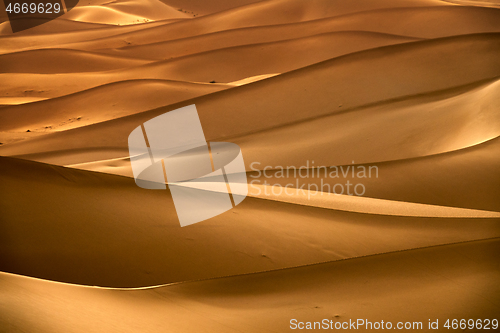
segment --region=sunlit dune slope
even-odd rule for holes
[[[106,24],[124,24],[122,25],[134,24],[157,20],[185,18],[190,16],[157,0],[118,0],[96,6],[90,6],[76,7],[64,16],[65,18],[76,21]]]
[[[233,0],[229,1],[223,0],[214,0],[210,1],[200,0],[160,0],[164,3],[172,7],[181,9],[186,12],[196,14],[197,16],[201,16],[215,13],[234,8],[262,1],[263,0]]]
[[[484,1],[478,0],[443,0],[443,1],[455,4],[457,4],[469,6],[478,6],[485,7],[500,8],[500,2],[497,0],[488,0]]]

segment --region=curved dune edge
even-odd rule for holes
[[[19,157],[44,162],[52,163],[78,169],[119,175],[129,177],[133,177],[128,154],[120,156],[111,156],[105,159],[97,159],[86,161],[79,161],[72,159],[68,162],[63,163],[52,157],[59,154],[61,156],[65,154],[62,152],[53,151],[39,154],[18,155]],[[482,82],[475,84],[472,88],[468,87],[465,91],[458,90],[451,96],[443,96],[438,98],[436,102],[440,103],[448,101],[468,95],[473,94],[482,94],[477,96],[473,95],[476,101],[484,100],[484,94],[489,92],[493,88],[500,86],[500,80],[496,79],[494,81]],[[499,136],[491,136],[475,141],[471,140],[463,141],[461,145],[456,146],[449,149],[422,156],[406,157],[384,160],[371,160],[366,163],[381,163],[401,161],[417,158],[436,156],[451,153],[478,146],[482,144],[499,138]],[[324,123],[324,120],[335,115],[327,115],[318,119]],[[258,134],[275,131],[276,129],[271,129],[262,131]],[[234,141],[245,137],[244,135],[240,137],[234,137],[229,141]],[[312,120],[302,120],[299,125],[303,125]],[[421,105],[426,102],[416,101],[414,105]],[[264,75],[254,79],[265,79],[268,75]],[[268,165],[274,165],[281,164],[277,161],[273,161],[275,162]],[[392,102],[384,102],[386,106],[390,106]],[[367,106],[365,111],[370,112],[370,106]],[[269,78],[280,74],[269,74]],[[262,171],[262,168],[252,168],[252,170],[258,170]],[[415,98],[423,98],[426,96],[415,96]],[[283,166],[284,161],[289,161],[285,160],[280,160]],[[227,84],[212,84],[224,86]],[[289,135],[283,135],[282,137],[289,137]],[[288,124],[280,128],[286,128]],[[275,169],[271,169],[268,171],[275,171]],[[249,81],[255,78],[248,78]],[[403,108],[399,107],[398,111]]]
[[[304,29],[300,30],[296,28],[297,32],[289,34],[283,34],[285,27],[278,26],[279,30],[272,26],[245,28],[229,30],[169,41],[164,41],[147,44],[128,46],[117,48],[107,48],[93,50],[97,52],[104,54],[151,60],[161,60],[171,58],[176,58],[224,49],[261,44],[268,45],[294,41],[306,41],[314,37],[329,36],[327,35],[338,37],[334,42],[340,42],[339,45],[352,43],[357,44],[368,44],[367,39],[363,40],[362,37],[367,37],[376,40],[380,40],[385,39],[387,45],[407,42],[419,41],[424,39],[399,35],[367,31],[363,30],[335,31],[329,31],[329,29]],[[385,44],[383,44],[364,47],[363,49],[378,47]],[[77,50],[79,45],[73,45]]]
[[[157,43],[170,42],[174,44],[183,43],[191,39],[196,38],[197,43],[205,44],[208,40],[215,38],[214,42],[216,46],[223,39],[227,37],[234,40],[232,36],[239,36],[237,40],[270,41],[275,41],[320,33],[358,30],[375,33],[389,34],[415,38],[437,38],[476,33],[500,31],[498,26],[489,24],[493,17],[492,8],[468,7],[451,5],[419,8],[397,8],[369,11],[302,22],[291,22],[280,24],[263,23],[252,26],[228,26],[220,30],[200,29],[197,20],[176,23],[170,26],[161,25],[138,31],[132,31],[121,36],[127,39],[128,45],[123,40],[110,37],[96,38],[68,44],[67,47],[94,50],[100,50],[118,48],[130,46],[139,47],[143,46],[147,48]],[[478,12],[473,15],[478,22],[473,25],[463,25],[463,19],[472,17],[471,11]],[[421,24],[420,15],[424,15],[429,18],[426,25]],[[185,24],[196,30],[191,33],[185,33],[192,30],[179,25]]]
[[[216,84],[200,84],[188,82],[156,79],[138,79],[134,80],[124,80],[105,84],[75,93],[49,99],[35,96],[0,98],[0,105],[3,100],[17,102],[17,105],[6,107],[0,113],[0,132],[25,132],[28,128],[32,132],[42,131],[46,134],[56,131],[61,131],[119,118],[129,115],[147,111],[156,108],[216,92],[230,87],[226,85]],[[24,105],[18,105],[37,101],[41,102]],[[74,121],[79,117],[79,121]],[[50,131],[45,130],[50,127]]]
[[[37,102],[49,99],[47,97],[43,97],[25,96],[16,96],[12,97],[0,97],[0,105],[18,105],[36,102]]]
[[[239,86],[243,85],[262,80],[276,76],[282,74],[280,73],[275,73],[273,74],[266,74],[253,76],[249,77],[239,80],[228,83],[226,84],[228,85],[235,86]]]
[[[342,109],[346,110],[384,101],[437,91],[497,77],[493,71],[498,71],[497,64],[492,62],[496,44],[492,43],[500,38],[498,34],[493,34],[494,38],[490,40],[489,36],[467,36],[465,40],[452,38],[443,40],[410,43],[360,52],[303,68],[265,80],[176,104],[131,116],[44,136],[38,139],[18,143],[1,148],[3,155],[24,155],[49,150],[79,149],[83,142],[96,147],[102,146],[101,134],[106,132],[107,146],[126,147],[126,137],[139,121],[188,104],[196,104],[208,140],[226,140],[268,129],[322,116],[332,111],[331,106],[343,104]],[[412,59],[421,53],[427,57],[426,62],[433,60],[440,62],[445,69],[440,71],[443,75],[436,80],[428,81],[429,71],[415,73],[412,80],[406,77],[402,80],[398,70],[407,70],[409,66],[387,58],[387,51],[400,60],[412,53]],[[464,74],[450,82],[455,73],[450,56],[460,54],[458,50],[465,49],[478,55],[473,67],[464,67]],[[361,70],[371,65],[365,59],[371,56],[378,57],[374,61],[383,62],[387,79],[382,82],[366,74],[352,77],[353,71],[362,72]],[[227,126],[234,109],[239,109],[238,122],[232,122],[233,126]],[[332,77],[336,75],[341,79],[345,78],[345,83],[341,86],[331,85]],[[394,78],[403,83],[396,92],[388,82]],[[264,92],[270,97],[256,103],[255,97]],[[316,97],[327,94],[333,97],[331,101]],[[457,39],[460,47],[453,51],[448,46],[455,46]],[[442,50],[443,46],[447,50],[439,57],[437,52]],[[363,86],[355,91],[351,87],[360,86],[359,82],[363,82]],[[460,55],[456,60],[461,65],[463,59]],[[85,135],[85,142],[75,139]],[[321,90],[314,89],[323,82]],[[282,98],[285,90],[288,98]],[[480,53],[481,49],[492,51]],[[69,143],[68,136],[75,140]],[[213,115],[217,115],[217,121],[214,121]],[[377,91],[373,90],[373,85],[377,86]],[[269,118],[269,110],[274,111]],[[303,91],[307,85],[308,93]],[[476,65],[481,67],[471,70]],[[340,112],[339,107],[333,112]]]
[[[122,25],[139,24],[155,21],[159,19],[177,19],[188,18],[189,15],[159,1],[151,0],[143,0],[139,1],[133,0],[119,0],[106,3],[92,4],[85,6],[78,6],[69,12],[64,16],[68,19],[81,22]]]
[[[0,156],[0,173],[0,331],[45,333],[96,332],[211,332],[216,333],[287,332],[291,317],[306,321],[334,320],[419,321],[438,320],[441,325],[452,318],[500,318],[500,176],[500,0],[87,0],[63,17],[87,22],[60,19],[17,34],[7,35],[10,25],[0,22],[0,65],[13,72],[0,75]],[[184,229],[180,226],[171,187],[163,191],[144,190],[133,181],[127,138],[131,131],[150,119],[189,104],[196,104],[206,141],[229,141],[239,146],[246,163],[249,197],[232,209]],[[261,170],[304,166],[317,171],[320,167],[364,166],[377,165],[377,177],[333,176],[269,176]],[[346,188],[346,182],[367,187],[363,195],[334,194],[336,182]],[[230,5],[197,17],[195,8],[221,7],[223,2]],[[249,169],[252,161],[262,166]]]
[[[0,62],[2,63],[1,74],[11,73],[38,74],[50,74],[96,72],[100,73],[113,70],[126,68],[148,64],[150,61],[126,57],[102,55],[94,52],[66,49],[61,49],[53,48],[51,49],[29,50],[4,54],[0,55]],[[58,59],[58,61],[54,61],[50,59]]]
[[[294,188],[295,183],[288,186],[264,185],[251,183],[248,186],[248,196],[250,197],[306,206],[311,207],[330,209],[350,212],[368,214],[414,217],[457,218],[500,218],[500,212],[472,209],[406,202],[358,196],[353,193],[349,195],[326,192],[315,190],[311,190],[304,188]],[[207,186],[210,182],[191,182],[185,187],[196,188],[202,190],[217,192],[217,190],[212,190]],[[176,186],[182,186],[182,184],[177,183]],[[319,187],[314,184],[315,188]],[[352,187],[349,191],[353,191]]]
[[[340,322],[365,318],[371,321],[422,321],[425,329],[429,318],[436,319],[442,324],[449,318],[496,318],[498,313],[499,274],[496,253],[499,248],[499,240],[480,241],[351,260],[280,271],[179,284],[155,289],[131,291],[107,290],[63,285],[16,276],[0,274],[7,302],[0,303],[0,308],[5,316],[0,317],[0,323],[14,331],[49,333],[64,332],[199,332],[202,324],[204,332],[230,333],[237,332],[282,332],[287,331],[291,317],[314,322],[325,318]]]
[[[65,31],[63,24],[76,25],[74,24],[85,25],[94,25],[93,23],[65,20],[62,22],[58,19],[34,28],[35,30],[28,29],[15,35],[11,33],[5,34],[2,30],[1,40],[6,43],[0,46],[0,54],[6,54],[16,52],[41,49],[54,47],[59,48],[66,44],[70,45],[76,43],[102,38],[122,35],[127,32],[143,30],[153,27],[172,23],[170,20],[123,26],[96,24],[100,27],[90,29],[84,28],[71,31]],[[123,46],[128,45],[126,41],[122,41]],[[62,31],[53,32],[59,27]],[[54,40],[57,40],[57,44],[54,44]],[[55,24],[55,28],[50,26]],[[27,34],[28,30],[31,34]]]
[[[422,250],[435,250],[441,248],[452,246],[457,246],[477,243],[482,242],[494,242],[500,240],[500,237],[493,237],[489,238],[485,238],[468,240],[410,248],[370,254],[311,263],[293,266],[245,273],[227,275],[205,278],[160,284],[148,286],[134,287],[110,287],[72,283],[58,281],[19,274],[0,271],[0,276],[4,276],[16,278],[21,278],[37,282],[49,283],[55,286],[65,286],[97,290],[122,291],[135,291],[161,289],[185,284],[196,283],[200,283],[235,278],[248,277],[260,275],[265,275],[271,273],[277,273],[285,271],[292,271],[298,269],[304,269],[321,265],[355,261],[359,259],[367,259],[394,254],[403,253],[414,252]]]
[[[60,167],[28,161],[2,157],[0,163],[0,183],[2,187],[0,205],[4,222],[2,229],[14,241],[1,243],[0,249],[8,259],[1,261],[1,270],[26,275],[73,283],[114,287],[136,287],[253,272],[404,249],[498,236],[500,232],[498,219],[443,219],[362,214],[278,202],[249,197],[233,209],[204,222],[185,228],[180,227],[169,191],[150,191],[138,188],[132,179]]]
[[[485,7],[496,8],[500,8],[500,3],[498,2],[493,1],[467,0],[441,0],[442,2],[465,6],[472,6]]]
[[[321,208],[332,209],[360,213],[383,215],[417,217],[460,218],[500,218],[500,212],[441,206],[372,198],[357,196],[342,195],[338,194],[304,189],[288,188],[277,186],[249,184],[249,196],[257,198]]]
[[[86,23],[105,24],[109,24],[122,25],[128,25],[139,24],[148,22],[152,21],[152,20],[143,16],[126,13],[120,11],[116,9],[102,6],[87,6],[74,9],[67,15],[71,15],[69,19],[78,22]]]

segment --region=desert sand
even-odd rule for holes
[[[500,2],[464,0],[220,0],[212,1],[190,0],[86,0],[56,20],[13,34],[1,3],[0,30],[0,332],[289,332],[291,319],[306,322],[329,320],[332,324],[360,320],[424,323],[422,331],[428,331],[428,322],[439,320],[441,332],[447,319],[500,319],[500,266],[500,40]],[[248,198],[231,210],[195,225],[180,227],[170,191],[145,190],[135,185],[128,149],[128,136],[133,129],[155,116],[195,103],[207,142],[235,142],[241,149],[249,185]],[[319,173],[320,167],[356,170],[376,166],[376,177],[361,178],[350,171],[336,179]],[[336,195],[325,189],[347,181],[364,185],[363,195]],[[290,165],[312,176],[281,175],[279,171]],[[278,191],[290,183],[289,192]]]

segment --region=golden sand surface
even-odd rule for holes
[[[422,331],[451,331],[443,326],[447,319],[500,319],[500,1],[467,0],[80,0],[77,6],[59,18],[13,34],[2,3],[0,25],[0,332],[274,332],[305,331],[291,328],[291,321],[342,323],[361,319],[374,322],[423,322]],[[180,228],[171,192],[141,189],[134,180],[128,149],[129,132],[151,118],[195,103],[207,141],[228,141],[240,146],[250,187],[247,198],[233,209],[200,223]],[[338,183],[363,184],[363,195],[336,195],[330,191]],[[376,175],[361,177],[358,171],[376,167]],[[429,321],[440,320],[437,330],[428,330]],[[308,175],[284,172],[291,167]]]

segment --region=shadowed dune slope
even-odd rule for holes
[[[60,281],[91,285],[122,287],[134,287],[268,270],[419,247],[500,236],[499,219],[455,218],[444,219],[388,216],[351,213],[253,198],[249,197],[234,209],[199,224],[181,228],[178,223],[172,200],[168,191],[154,191],[141,189],[129,178],[72,169],[9,158],[0,157],[0,207],[2,214],[1,271],[14,273]]]
[[[115,69],[133,66],[138,66],[148,62],[143,60],[126,58],[114,56],[109,56],[76,50],[49,49],[45,50],[36,50],[0,55],[0,73],[22,73],[45,74],[52,74],[74,72],[92,72],[107,71]]]
[[[24,31],[17,32],[15,36],[23,36],[29,35],[31,36],[36,35],[53,34],[54,30],[68,32],[83,31],[108,27],[104,24],[96,24],[84,22],[80,22],[72,21],[61,17],[56,20],[49,21],[45,23],[46,19],[38,18],[31,18],[32,21],[39,22],[45,22],[35,27]],[[0,23],[0,35],[6,35],[13,34],[10,25],[8,21]]]
[[[495,318],[500,308],[499,270],[496,253],[500,252],[500,241],[495,239],[400,252],[278,271],[178,284],[143,290],[110,290],[62,284],[3,273],[0,275],[2,299],[9,301],[0,303],[0,310],[7,316],[2,316],[0,324],[11,332],[32,331],[35,327],[37,332],[79,332],[96,330],[134,332],[140,327],[141,332],[198,331],[201,324],[206,332],[282,332],[290,329],[290,320],[307,321],[331,320],[334,326],[336,322],[355,321],[361,318],[374,322],[384,319],[395,327],[398,322],[421,322],[424,331],[430,321],[440,320],[439,332],[449,331],[443,326],[447,319],[456,317]],[[50,322],[41,318],[51,318]]]

